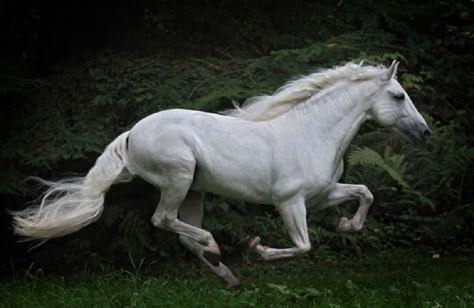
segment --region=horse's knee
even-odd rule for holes
[[[373,194],[371,192],[366,185],[362,185],[361,189],[361,193],[366,200],[368,204],[371,204],[373,202],[374,198]]]

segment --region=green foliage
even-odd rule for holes
[[[396,181],[400,186],[404,187],[408,187],[408,185],[403,178],[402,173],[403,175],[405,170],[404,155],[398,155],[390,156],[390,151],[388,146],[385,152],[385,158],[375,151],[369,148],[365,147],[363,148],[357,149],[351,152],[348,159],[350,165],[355,166],[359,165],[362,167],[370,167],[379,168],[388,173],[392,179]],[[386,161],[388,160],[396,166],[393,167]]]
[[[137,37],[147,37],[144,47],[132,40],[120,37],[121,45],[131,44],[134,48],[103,48],[70,64],[61,61],[49,68],[50,73],[41,78],[15,71],[17,64],[2,60],[5,70],[0,73],[0,95],[6,107],[2,115],[2,149],[0,153],[0,193],[8,196],[31,193],[23,181],[27,176],[38,175],[48,178],[60,177],[71,172],[86,172],[104,147],[121,132],[128,129],[147,114],[170,108],[187,108],[214,112],[231,107],[231,100],[242,101],[251,96],[273,92],[287,80],[295,76],[355,59],[364,59],[372,63],[387,63],[396,58],[402,62],[398,78],[420,110],[432,115],[433,136],[427,146],[415,147],[392,134],[367,124],[350,148],[344,182],[367,184],[377,198],[362,236],[334,235],[315,228],[318,218],[310,217],[312,238],[319,244],[340,243],[339,247],[383,246],[389,237],[410,244],[418,238],[430,238],[436,243],[444,236],[463,236],[471,239],[473,195],[469,186],[473,179],[472,101],[474,94],[471,83],[472,43],[472,15],[468,4],[450,1],[416,3],[408,1],[367,3],[355,0],[323,3],[297,1],[298,5],[275,6],[273,2],[245,3],[256,11],[250,14],[237,14],[242,3],[226,1],[214,6],[210,1],[200,5],[179,4],[179,14],[174,13],[175,4],[147,3],[140,20],[135,20],[140,33]],[[249,234],[258,234],[273,245],[288,246],[287,237],[275,210],[216,198],[207,203],[206,227],[212,230],[228,252],[232,252],[232,246]],[[123,253],[127,250],[140,254],[163,246],[166,236],[157,236],[149,221],[149,211],[136,210],[113,201],[104,213],[102,230],[99,223],[92,228],[100,234],[115,234],[110,246]],[[415,221],[452,221],[451,228],[439,225],[409,224],[406,217],[416,217]],[[351,215],[354,207],[344,208],[338,214]],[[25,50],[24,54],[31,55],[35,50]]]
[[[115,204],[106,208],[102,220],[98,222],[105,224],[99,228],[101,232],[113,234],[113,236],[109,236],[109,248],[112,250],[124,253],[131,251],[139,255],[143,255],[148,251],[152,251],[157,250],[156,245],[157,238],[155,238],[156,231],[151,224],[148,211],[144,211],[139,208],[132,208],[118,204]],[[141,204],[135,204],[138,206]]]
[[[350,151],[348,158],[349,165],[344,180],[353,183],[365,183],[375,195],[375,204],[371,210],[371,215],[386,223],[375,227],[384,235],[377,240],[388,236],[396,242],[401,241],[405,244],[423,240],[442,242],[462,234],[468,234],[472,228],[467,208],[469,202],[463,190],[465,178],[472,178],[473,147],[466,144],[467,137],[461,133],[459,123],[453,122],[443,125],[439,122],[430,123],[434,134],[426,146],[414,146],[393,133],[380,130],[363,134],[354,140],[356,145]],[[447,217],[458,217],[451,228],[446,228]],[[375,223],[372,222],[364,232],[368,236],[374,229]],[[408,236],[405,231],[409,229],[413,236]],[[443,217],[440,221],[434,217]],[[383,151],[383,157],[378,151]],[[467,217],[456,216],[460,214]]]

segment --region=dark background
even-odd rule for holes
[[[128,262],[128,255],[173,262],[187,258],[187,254],[178,244],[175,236],[152,228],[148,220],[160,196],[147,184],[139,180],[110,190],[102,220],[75,234],[51,241],[28,253],[31,243],[17,244],[6,209],[19,209],[39,195],[39,190],[23,179],[33,174],[50,179],[87,172],[103,147],[117,135],[147,114],[172,107],[216,111],[231,107],[231,101],[273,91],[291,77],[356,59],[385,64],[394,59],[401,61],[399,78],[419,109],[426,115],[435,133],[426,147],[413,147],[394,134],[368,124],[350,149],[344,181],[366,183],[377,197],[365,229],[360,235],[333,234],[317,227],[322,215],[310,217],[310,225],[319,235],[313,242],[316,253],[333,252],[358,255],[399,247],[432,247],[449,250],[472,248],[473,217],[471,182],[473,178],[472,115],[473,5],[471,1],[292,1],[250,1],[102,1],[8,1],[0,3],[0,26],[2,47],[0,51],[1,147],[0,152],[1,236],[2,240],[1,271],[6,274],[36,265],[50,272],[94,268],[105,263],[120,267]],[[273,209],[210,196],[206,211],[206,224],[220,243],[227,257],[241,257],[236,244],[245,235],[259,233],[270,245],[287,246],[287,237]],[[381,158],[375,162],[372,153],[361,151],[364,147],[372,148]],[[353,211],[354,204],[338,209],[338,215]]]

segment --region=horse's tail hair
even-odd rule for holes
[[[126,168],[128,159],[127,146],[129,132],[125,132],[109,144],[85,177],[75,177],[62,180],[56,182],[35,178],[36,180],[49,187],[38,200],[38,204],[21,211],[12,212],[15,233],[23,237],[27,240],[46,240],[50,238],[62,236],[76,231],[96,221],[102,213],[105,194],[113,183],[130,181],[133,177]]]

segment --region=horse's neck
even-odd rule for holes
[[[335,156],[333,162],[337,167],[348,147],[364,121],[366,120],[370,102],[369,97],[375,89],[373,82],[367,81],[360,82],[346,82],[336,85],[303,103],[292,110],[296,115],[298,125],[300,125],[306,142],[315,146],[328,145],[328,152]]]

